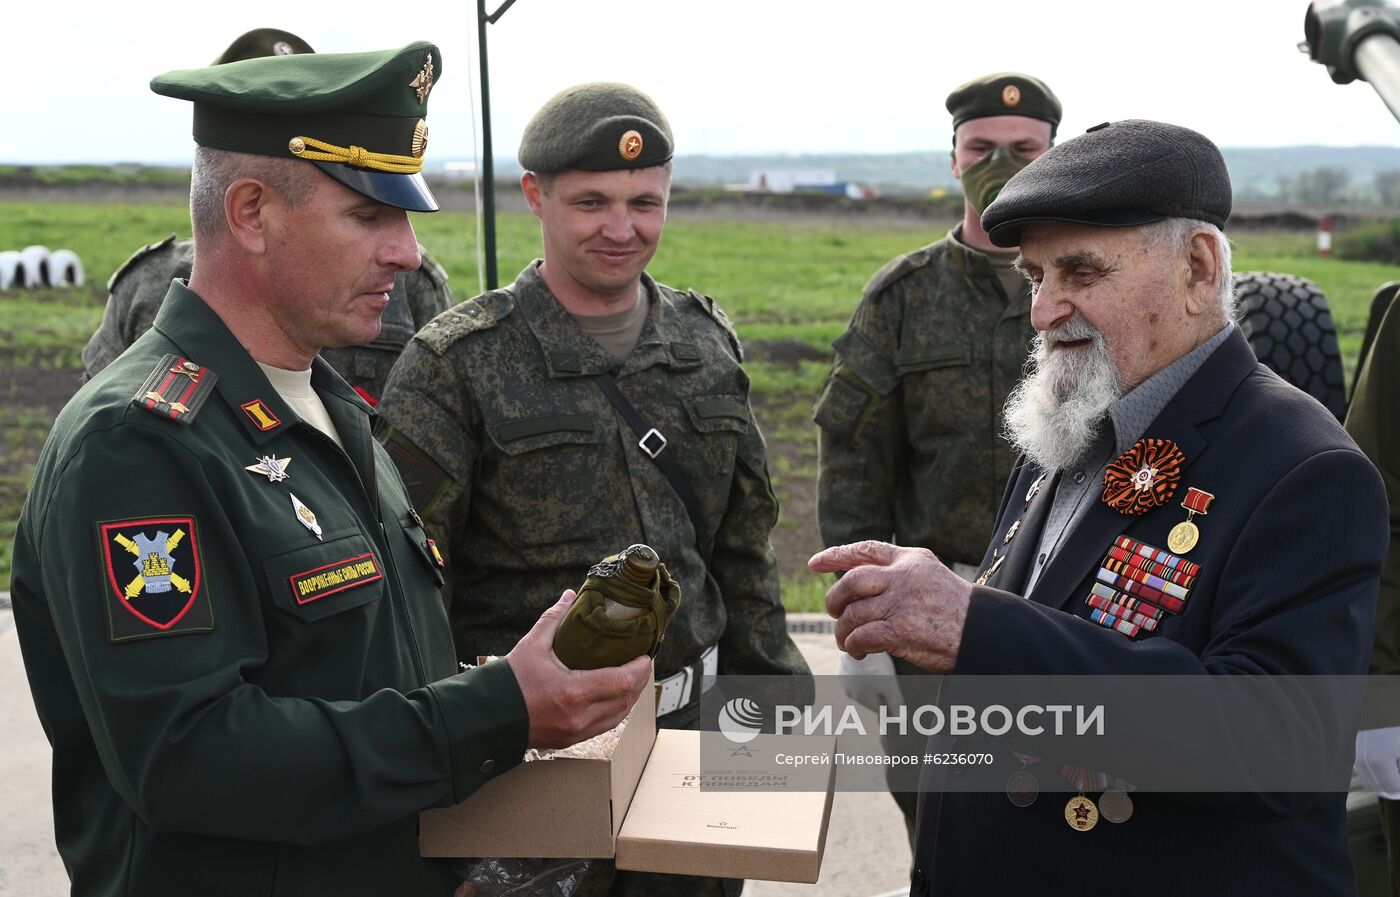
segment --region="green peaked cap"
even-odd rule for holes
[[[157,94],[194,102],[194,139],[199,146],[285,158],[303,158],[350,188],[387,205],[418,211],[436,211],[438,206],[420,173],[427,144],[427,98],[443,71],[440,50],[429,42],[416,42],[396,50],[340,54],[303,54],[249,59],[216,66],[167,72],[152,79],[150,88]]]

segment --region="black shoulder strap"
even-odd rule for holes
[[[667,438],[645,422],[638,412],[621,391],[612,375],[607,372],[592,376],[594,381],[639,438],[638,445],[654,462],[686,509],[695,532],[702,559],[708,565],[711,559],[712,547],[704,521],[699,500],[682,470],[671,455],[666,452]]]

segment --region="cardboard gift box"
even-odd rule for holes
[[[716,733],[657,729],[653,695],[647,690],[631,712],[610,758],[555,757],[527,762],[486,784],[464,803],[419,814],[421,855],[435,857],[508,857],[613,858],[621,870],[812,883],[818,879],[830,815],[833,783],[830,765],[825,775],[825,790],[748,789],[739,785],[730,790],[702,788],[701,736],[716,738]],[[804,736],[794,751],[811,755],[816,742],[830,755],[835,739],[815,740]],[[786,740],[779,736],[758,736],[770,746]]]

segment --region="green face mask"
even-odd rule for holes
[[[961,179],[965,195],[979,217],[995,199],[1010,178],[1027,166],[1031,160],[1015,153],[1009,147],[1001,146],[989,155],[962,170]]]

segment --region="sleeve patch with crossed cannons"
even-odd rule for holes
[[[213,613],[207,587],[202,583],[202,566],[194,517],[166,517],[124,520],[98,524],[107,595],[110,642],[118,642],[143,637],[213,631]]]

